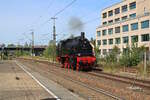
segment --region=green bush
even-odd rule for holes
[[[126,67],[136,66],[142,61],[145,50],[145,48],[143,47],[138,47],[137,44],[133,44],[132,47],[129,47],[128,44],[125,50],[124,50],[120,59],[120,64]]]
[[[22,56],[29,56],[31,53],[32,52],[26,51],[17,50],[15,53],[15,54],[17,57]]]
[[[119,54],[120,54],[120,51],[118,47],[116,46],[115,45],[111,52],[106,55],[105,59],[107,63],[117,63]]]

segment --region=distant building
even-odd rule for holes
[[[128,43],[130,47],[131,46],[133,42],[138,44],[138,46],[142,46],[144,45],[149,51],[150,49],[150,0],[124,0],[107,8],[103,9],[102,13],[101,14],[101,24],[96,30],[96,44],[99,48],[101,53],[101,55],[105,55],[108,51],[109,53],[115,45],[119,47],[121,52],[125,49]]]

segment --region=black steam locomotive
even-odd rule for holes
[[[92,69],[92,68],[94,65],[96,61],[96,57],[94,56],[93,49],[88,39],[85,38],[85,33],[83,32],[81,32],[81,36],[76,37],[67,39],[65,40],[60,41],[57,46],[57,59],[63,66],[64,67],[70,69],[70,68],[74,70],[87,70]]]

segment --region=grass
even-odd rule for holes
[[[104,61],[99,62],[101,61],[98,62],[99,67],[103,69],[103,71],[108,73],[112,73],[112,74],[120,72],[121,70],[122,68],[123,70],[124,66],[122,66],[118,63],[107,63]],[[147,71],[145,75],[144,70],[144,66],[142,62],[140,63],[136,66],[133,66],[130,68],[137,69],[138,73],[136,74],[140,77],[149,77],[150,75],[150,60],[147,64]]]
[[[101,64],[101,68],[102,67],[104,72],[111,73],[115,73],[119,72],[121,68],[119,64],[117,63],[108,63],[102,62]]]

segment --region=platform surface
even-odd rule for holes
[[[15,62],[11,61],[0,61],[0,100],[42,100],[46,99],[45,100],[49,98],[49,100],[53,98],[55,98],[50,94],[42,87],[31,77],[18,66]]]

